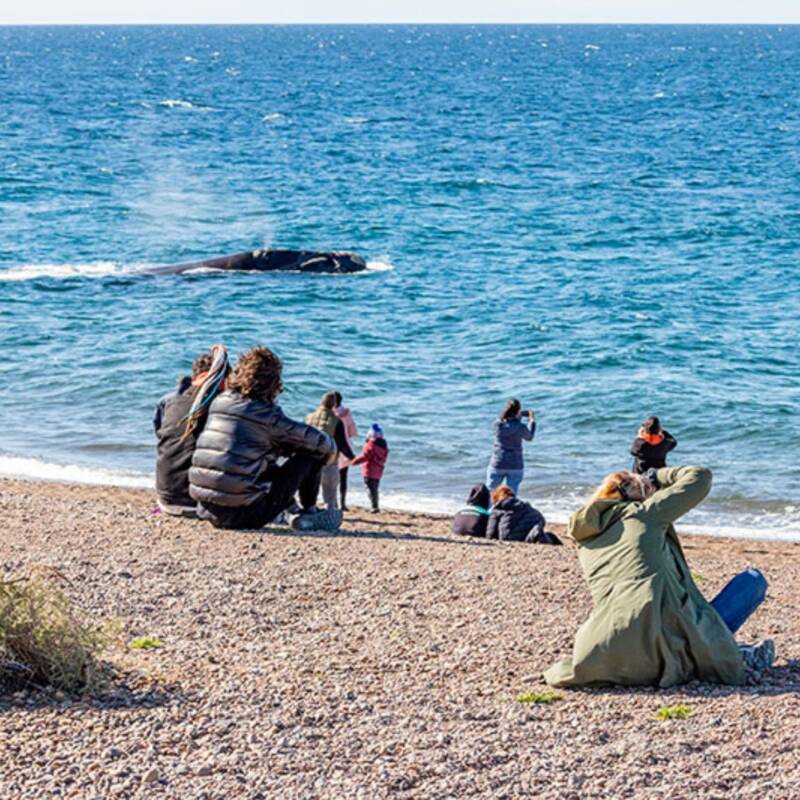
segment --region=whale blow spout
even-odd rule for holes
[[[364,271],[367,267],[366,261],[360,256],[352,252],[344,251],[317,251],[274,249],[262,249],[200,261],[142,269],[143,274],[157,275],[186,273],[193,270],[204,269],[239,271],[283,271],[313,273],[344,274]]]

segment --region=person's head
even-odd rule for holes
[[[593,496],[592,500],[640,501],[652,495],[656,489],[644,476],[624,470],[608,474]]]
[[[496,506],[504,500],[515,496],[514,492],[508,485],[503,484],[495,488],[491,493],[491,499],[492,505]]]
[[[480,483],[473,486],[467,498],[467,504],[487,509],[490,504],[490,493],[488,488],[484,483]]]
[[[335,406],[333,406],[337,408],[342,405],[343,399],[341,393],[337,391],[334,391],[333,393],[335,400]]]
[[[324,408],[329,410],[333,410],[338,405],[336,401],[336,393],[332,391],[327,391],[322,397],[320,402],[320,406]]]
[[[257,400],[272,401],[279,395],[283,388],[282,379],[282,363],[279,357],[267,347],[257,345],[239,356],[235,367],[227,383],[227,387],[249,399]]]
[[[184,437],[195,431],[204,417],[213,398],[226,387],[226,380],[230,372],[230,367],[227,350],[223,344],[214,344],[209,351],[198,356],[193,363],[192,376],[192,385],[194,394],[191,406],[186,418]]]
[[[659,418],[656,416],[650,416],[641,424],[641,430],[648,435],[656,435],[660,434],[662,430]]]
[[[368,436],[373,439],[383,438],[384,434],[382,427],[376,423],[372,423]]]
[[[521,413],[521,405],[519,399],[510,399],[506,404],[501,415],[500,419],[504,421],[508,421],[519,417]]]
[[[208,372],[211,367],[213,359],[213,352],[210,350],[197,356],[194,361],[192,367],[192,378],[196,379],[203,374]]]

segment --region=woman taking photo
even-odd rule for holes
[[[533,411],[522,411],[519,399],[510,399],[501,414],[494,424],[494,442],[491,460],[487,470],[486,484],[491,491],[504,482],[517,495],[524,475],[524,465],[522,449],[522,441],[531,441],[535,435],[536,423]],[[523,423],[522,418],[527,418],[527,424]]]
[[[571,657],[555,664],[543,673],[548,685],[578,687],[615,684],[620,685],[668,687],[695,679],[738,686],[745,682],[746,668],[758,672],[771,666],[776,653],[771,639],[754,646],[737,645],[733,635],[765,597],[768,582],[755,568],[736,576],[710,604],[694,583],[673,523],[700,503],[711,489],[711,472],[703,467],[688,466],[651,471],[647,477],[622,470],[608,476],[589,502],[571,517],[567,533],[577,542],[580,564],[592,595],[593,609],[589,619],[578,629]]]

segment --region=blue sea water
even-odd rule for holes
[[[491,422],[509,395],[536,409],[539,425],[521,493],[562,520],[605,472],[629,465],[628,449],[642,418],[657,412],[680,442],[671,462],[707,463],[715,472],[714,493],[690,521],[707,532],[800,537],[799,388],[800,276],[800,29],[793,27],[473,27],[201,27],[0,27],[0,423],[0,469],[7,474],[147,483],[153,470],[152,407],[199,351],[221,340],[235,353],[261,341],[286,361],[285,411],[303,417],[327,388],[340,388],[362,428],[379,420],[393,449],[384,486],[388,504],[449,510],[483,474],[491,445]],[[263,246],[354,249],[372,263],[368,274],[341,277],[207,273],[155,278],[131,275],[136,266],[185,261]]]

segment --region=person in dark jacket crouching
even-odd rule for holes
[[[212,402],[206,424],[197,442],[189,475],[191,497],[198,502],[198,516],[212,522],[216,527],[241,529],[262,527],[293,505],[295,493],[299,491],[301,511],[292,521],[292,528],[305,530],[318,529],[337,530],[341,521],[341,513],[337,508],[320,512],[313,506],[318,492],[322,466],[335,461],[337,450],[329,435],[310,426],[288,418],[275,401],[282,389],[282,364],[278,356],[266,347],[258,346],[241,355],[227,383],[227,389]]]
[[[161,398],[156,408],[153,423],[157,439],[156,458],[156,486],[159,507],[162,512],[178,516],[196,517],[196,503],[189,494],[189,471],[196,442],[205,422],[208,403],[224,386],[224,382],[229,370],[227,352],[222,345],[214,345],[209,352],[199,355],[192,365],[192,377],[182,376],[175,390]]]
[[[490,493],[493,505],[487,528],[486,538],[508,541],[522,541],[530,543],[561,544],[560,540],[555,535],[545,531],[545,518],[540,512],[528,503],[519,499],[508,486],[500,486]]]
[[[473,536],[484,538],[486,534],[487,526],[490,515],[490,493],[488,488],[485,484],[481,483],[472,487],[467,500],[467,506],[456,513],[453,522],[453,530],[454,534]]]

